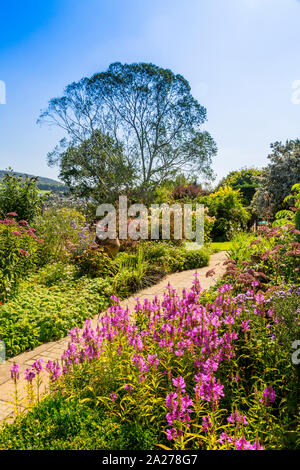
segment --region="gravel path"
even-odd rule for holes
[[[225,272],[225,267],[223,264],[227,258],[225,251],[211,255],[208,266],[195,270],[195,269],[178,273],[170,274],[157,284],[143,290],[126,299],[121,302],[122,306],[131,309],[136,305],[136,297],[153,299],[156,294],[161,299],[168,283],[180,292],[184,288],[191,288],[194,277],[194,273],[197,272],[201,287],[206,290],[213,285]],[[34,361],[38,359],[43,359],[44,363],[50,360],[59,360],[68,343],[68,336],[58,341],[44,344],[31,351],[26,352],[8,360],[3,364],[0,365],[0,422],[7,418],[11,419],[14,413],[9,403],[12,401],[13,391],[13,385],[10,376],[10,368],[15,361],[20,367],[20,382],[24,381],[23,377],[25,369],[31,366]],[[212,276],[206,277],[206,273],[211,270],[215,270]],[[92,320],[92,325],[95,327],[97,323],[97,316]]]

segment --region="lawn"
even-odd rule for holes
[[[232,247],[232,242],[230,241],[227,241],[223,242],[212,242],[211,244],[211,248],[212,252],[227,251],[229,251]]]

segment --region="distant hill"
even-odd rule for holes
[[[66,186],[62,183],[58,181],[46,177],[36,176],[28,174],[16,172],[12,172],[8,170],[0,170],[0,181],[4,176],[4,175],[8,173],[11,174],[11,173],[18,176],[25,177],[25,176],[38,178],[37,183],[38,188],[41,190],[45,190],[54,192],[59,193],[68,191],[68,187]]]

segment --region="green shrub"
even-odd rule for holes
[[[124,449],[128,450],[143,449],[147,450],[155,448],[156,438],[156,432],[147,426],[142,427],[133,423],[120,421],[118,417],[104,412],[102,407],[96,408],[88,403],[82,403],[77,399],[67,401],[66,396],[58,393],[45,399],[35,408],[23,417],[18,417],[11,426],[5,425],[0,432],[0,449],[31,450],[99,450],[109,449],[113,450]]]
[[[166,273],[175,272],[180,272],[187,269],[196,269],[207,265],[209,260],[209,252],[202,250],[186,250],[185,245],[178,247],[166,242],[147,242],[142,245],[145,258],[151,266],[157,266],[162,268]]]
[[[145,259],[148,261],[151,266],[156,266],[160,267],[167,273],[171,272],[184,271],[184,266],[185,250],[183,247],[179,247],[175,246],[170,243],[166,242],[147,242],[142,245]]]
[[[5,341],[7,356],[11,357],[46,342],[56,340],[65,336],[71,328],[76,326],[80,327],[86,319],[91,318],[108,307],[113,290],[110,281],[99,278],[91,280],[84,278],[74,281],[71,272],[69,280],[61,281],[60,286],[47,287],[49,279],[45,273],[45,284],[38,284],[36,275],[31,279],[25,282],[16,298],[0,306],[0,340]]]
[[[34,217],[40,213],[41,205],[42,201],[38,191],[36,178],[25,177],[25,178],[8,173],[4,177],[0,182],[0,216],[4,217],[7,213],[12,212],[17,213],[18,219],[30,222],[34,219]]]
[[[234,260],[238,263],[241,263],[242,261],[246,261],[251,259],[251,255],[253,250],[250,245],[252,241],[258,238],[257,234],[252,233],[240,232],[233,237],[231,241],[231,247],[228,253],[230,258]]]
[[[209,259],[209,255],[208,251],[200,250],[191,250],[186,252],[184,256],[185,257],[184,264],[184,269],[186,270],[197,269],[208,265]]]
[[[82,276],[86,275],[92,278],[99,277],[111,277],[117,273],[117,269],[116,265],[112,259],[105,253],[103,249],[99,248],[96,249],[92,248],[88,248],[80,254],[76,255],[72,258],[72,262],[76,265],[78,271],[78,275]]]
[[[234,190],[228,186],[219,188],[216,192],[204,197],[203,202],[209,209],[209,215],[215,217],[214,225],[211,233],[213,240],[218,241],[230,240],[235,233],[246,228],[250,216],[242,203],[242,197],[239,190]]]
[[[36,282],[44,286],[48,287],[57,286],[63,283],[69,282],[73,282],[75,278],[76,270],[75,266],[63,263],[55,263],[53,264],[49,264],[38,270],[37,273],[32,276],[32,279]]]
[[[119,298],[124,298],[139,290],[154,284],[160,280],[165,274],[164,270],[157,267],[152,263],[145,259],[145,252],[143,247],[139,247],[138,252],[134,254],[122,253],[118,254],[116,261],[119,270],[113,281],[114,291]]]
[[[85,217],[74,209],[61,208],[57,209],[54,207],[45,210],[42,215],[35,218],[33,225],[37,230],[44,242],[39,249],[38,255],[39,265],[42,266],[50,262],[67,261],[71,251],[78,247],[83,250],[92,242],[93,237],[88,230],[84,228],[86,222]]]
[[[269,285],[273,285],[277,286],[285,283],[297,283],[299,278],[299,264],[300,244],[295,241],[295,227],[291,224],[279,227],[273,226],[264,226],[260,227],[257,234],[240,234],[236,236],[232,243],[232,247],[229,251],[230,260],[227,266],[226,276],[228,280],[234,284],[238,284],[239,288],[243,287],[247,289],[255,282],[261,288],[266,289]]]
[[[27,222],[22,220],[18,223],[13,216],[13,212],[10,216],[0,222],[0,301],[5,301],[16,292],[20,279],[24,277],[29,271],[35,267],[38,248],[43,241],[38,239],[33,229],[28,226]]]

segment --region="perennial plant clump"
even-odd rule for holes
[[[138,300],[133,313],[121,306],[117,297],[112,298],[113,304],[94,328],[88,319],[83,329],[73,328],[70,332],[68,347],[62,356],[61,363],[50,361],[45,365],[35,363],[25,374],[37,402],[37,393],[34,385],[43,366],[49,377],[51,393],[47,403],[59,399],[77,403],[95,415],[116,424],[111,431],[111,438],[102,444],[103,448],[144,448],[149,444],[147,430],[151,428],[151,447],[159,446],[165,449],[218,449],[255,450],[296,447],[297,387],[297,369],[291,362],[287,347],[281,351],[277,336],[281,321],[273,307],[273,296],[269,297],[251,288],[245,293],[234,295],[232,285],[226,284],[219,287],[213,302],[204,304],[200,285],[196,275],[192,288],[184,291],[181,296],[169,285],[162,301],[157,298]],[[18,437],[23,432],[22,420],[31,418],[19,416],[13,428],[7,426],[0,435],[5,448],[17,447]],[[47,440],[37,443],[33,433],[28,444],[31,448],[51,448],[55,435],[47,436]],[[120,440],[120,429],[130,424],[137,430],[128,441]],[[11,372],[17,391],[19,372],[14,365]],[[293,322],[298,325],[300,318],[295,315]],[[43,423],[38,420],[37,426],[43,427]],[[15,431],[14,439],[8,438]],[[79,448],[87,448],[83,442]]]
[[[3,302],[16,291],[20,280],[23,277],[35,266],[38,248],[43,244],[43,239],[39,238],[35,229],[29,226],[28,222],[24,220],[17,221],[18,214],[14,212],[9,212],[3,220],[0,220],[0,301]]]

